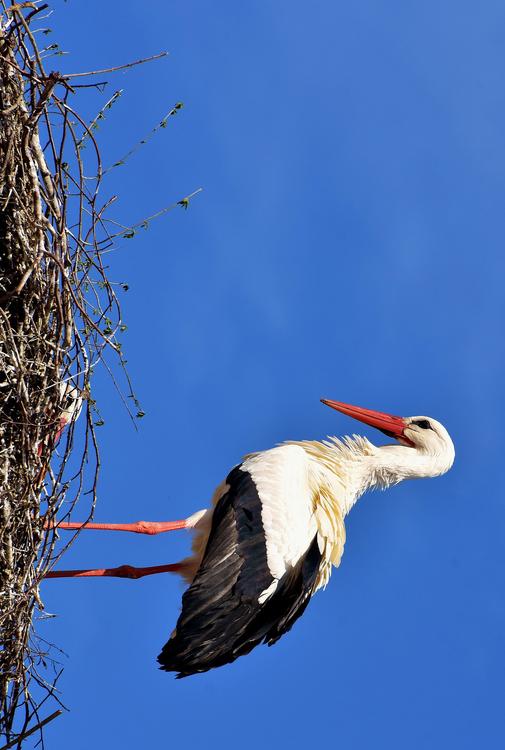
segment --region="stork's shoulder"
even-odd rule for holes
[[[258,489],[261,499],[267,506],[271,503],[290,506],[298,509],[302,506],[312,510],[313,489],[312,485],[310,459],[305,450],[301,446],[290,444],[282,444],[271,449],[246,456],[240,467],[242,471],[249,473]]]
[[[309,458],[308,454],[300,444],[290,443],[284,443],[270,449],[248,454],[244,458],[241,469],[247,471],[249,466],[256,467],[263,465],[275,470],[276,466],[278,471],[307,469],[309,464]]]

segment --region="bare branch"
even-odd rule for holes
[[[50,722],[62,714],[64,712],[61,710],[57,710],[30,729],[23,734],[19,736],[15,739],[0,748],[0,750],[8,750],[16,745],[20,746],[20,744],[22,741],[41,729],[45,726]]]
[[[66,80],[73,78],[115,72],[126,69],[149,62],[166,57],[170,54],[168,51],[164,51],[155,55],[132,62],[127,63],[122,65],[108,68],[85,72],[67,74],[63,75]]]
[[[74,79],[123,70],[167,56],[166,52],[112,68],[64,75],[44,70],[50,47],[39,49],[31,23],[48,4],[0,0],[0,731],[7,743],[2,750],[18,746],[61,713],[60,709],[43,720],[38,713],[47,699],[62,704],[55,686],[61,671],[52,646],[38,637],[31,624],[35,613],[43,608],[38,585],[81,531],[77,528],[69,539],[60,539],[56,527],[77,505],[84,525],[92,519],[96,502],[100,460],[96,430],[103,422],[93,396],[93,371],[99,362],[107,369],[135,421],[144,415],[127,374],[119,336],[125,329],[118,294],[128,286],[110,281],[104,255],[112,249],[114,237],[122,237],[179,205],[185,208],[198,190],[138,224],[111,235],[108,213],[116,197],[100,201],[103,173],[100,151],[95,136],[97,124],[120,95],[116,92],[88,125],[73,102],[82,86],[100,87],[103,83],[73,84]],[[181,105],[176,104],[148,136],[149,139]]]

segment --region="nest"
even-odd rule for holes
[[[125,328],[115,290],[128,285],[109,281],[103,255],[112,249],[115,237],[130,239],[154,219],[179,206],[185,209],[201,188],[129,227],[108,219],[106,212],[115,197],[99,204],[98,195],[103,175],[126,161],[183,107],[178,101],[149,134],[117,162],[104,171],[93,131],[122,92],[116,91],[88,126],[72,104],[82,88],[103,88],[104,82],[93,83],[97,74],[113,72],[165,56],[166,52],[110,69],[63,75],[45,69],[44,62],[60,51],[55,43],[41,49],[35,40],[48,30],[40,26],[47,3],[0,0],[0,733],[8,742],[0,750],[21,746],[25,738],[38,731],[62,711],[41,715],[49,699],[59,701],[56,685],[61,670],[55,657],[56,649],[37,635],[33,622],[44,615],[38,584],[77,536],[63,544],[58,539],[56,524],[68,518],[79,502],[79,520],[84,523],[93,517],[100,460],[94,427],[103,424],[92,396],[92,375],[97,364],[104,365],[113,378],[118,364],[124,377],[123,400],[133,419],[143,415],[128,378],[118,336]],[[86,76],[93,76],[92,83],[79,83]]]
[[[53,520],[67,518],[82,495],[79,519],[91,518],[95,502],[98,459],[90,385],[93,368],[109,352],[123,360],[116,336],[122,322],[113,284],[109,281],[101,258],[112,242],[104,220],[105,207],[96,202],[103,169],[93,132],[71,106],[78,89],[71,78],[44,69],[46,50],[39,50],[31,23],[46,6],[30,3],[15,4],[0,0],[0,505],[0,729],[10,746],[20,746],[23,738],[45,723],[39,709],[49,696],[56,697],[55,686],[59,671],[52,659],[50,647],[36,635],[33,626],[34,612],[44,611],[37,586],[65,549],[58,546]],[[86,165],[82,158],[84,144],[88,145]],[[82,402],[86,407],[76,423]]]

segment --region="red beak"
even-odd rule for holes
[[[404,435],[404,431],[407,425],[402,417],[397,416],[336,401],[331,400],[321,399],[323,403],[340,412],[350,416],[364,423],[379,429],[387,435],[395,438],[412,445],[414,444]]]

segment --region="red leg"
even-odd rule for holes
[[[106,577],[108,576],[135,579],[154,574],[168,572],[178,572],[184,567],[183,564],[178,563],[157,566],[143,567],[135,567],[128,565],[123,565],[115,568],[72,570],[50,571],[43,579],[53,578],[72,577],[90,577],[95,576]]]
[[[88,529],[101,530],[114,530],[153,535],[169,531],[187,528],[189,525],[186,520],[177,520],[179,521],[159,522],[154,522],[140,521],[133,523],[120,524],[99,523],[91,522],[87,523],[71,522],[48,522],[44,528],[54,528],[68,530]]]

